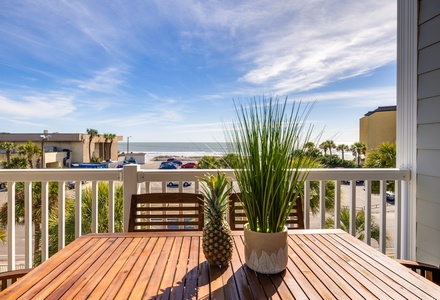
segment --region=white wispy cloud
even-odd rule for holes
[[[235,59],[237,66],[244,73],[238,80],[256,86],[263,86],[277,93],[284,94],[291,92],[306,91],[343,79],[358,76],[395,61],[396,2],[372,0],[368,1],[321,1],[261,1],[231,2],[211,1],[207,4],[177,5],[178,9],[188,12],[183,16],[190,16],[191,20],[182,16],[178,19],[181,23],[188,22],[182,35],[184,39],[204,40],[208,44],[214,44],[221,50],[232,44],[235,48]],[[164,11],[170,4],[164,3]]]
[[[71,79],[63,81],[68,84],[74,85],[77,89],[102,93],[113,94],[120,92],[120,88],[125,85],[125,81],[123,77],[127,72],[122,68],[114,67],[110,67],[103,70],[93,72],[92,76],[90,78],[78,80],[79,79]]]
[[[66,95],[50,92],[45,94],[42,93],[26,95],[19,98],[12,99],[2,95],[0,95],[0,107],[2,107],[2,112],[3,116],[12,117],[16,119],[49,119],[62,117],[74,111],[75,108],[72,102],[73,99]]]
[[[296,94],[289,98],[290,100],[313,101],[335,101],[351,107],[370,107],[391,105],[395,105],[396,101],[396,88],[393,86],[389,86],[383,87],[361,89],[352,89],[322,92],[316,93]]]

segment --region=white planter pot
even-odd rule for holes
[[[286,269],[288,258],[288,243],[287,239],[288,235],[287,227],[286,226],[283,232],[273,233],[263,233],[251,231],[247,228],[247,224],[245,224],[244,229],[245,255],[246,265],[251,269],[257,272],[265,274],[275,274],[281,272]]]

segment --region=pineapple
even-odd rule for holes
[[[226,220],[226,212],[228,208],[228,196],[231,190],[231,188],[225,175],[218,173],[217,176],[209,175],[199,179],[206,184],[201,185],[203,189],[202,193],[204,197],[204,208],[205,222],[203,230],[203,238],[202,245],[204,254],[210,265],[221,268],[228,265],[232,257],[233,249],[233,240],[230,227]]]

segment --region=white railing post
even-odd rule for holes
[[[81,237],[82,233],[82,184],[80,180],[75,181],[75,238]]]
[[[401,239],[402,230],[401,229],[402,223],[401,196],[401,180],[396,180],[395,183],[395,201],[394,199],[395,207],[395,224],[394,245],[394,252],[395,250],[394,257],[400,260],[401,256],[401,246],[402,248]]]
[[[409,185],[408,181],[403,181],[401,188],[401,213],[402,217],[401,222],[402,226],[401,243],[402,243],[401,256],[402,259],[410,259],[411,257],[410,238],[410,234],[411,230],[409,226],[411,215],[409,211],[410,204],[409,201]]]
[[[326,193],[325,194],[326,185],[326,181],[324,180],[322,180],[318,183],[320,183],[320,206],[320,228],[323,229],[325,228],[325,222],[326,212],[325,201],[326,201],[325,197]]]
[[[372,210],[371,205],[372,205],[371,196],[371,188],[372,184],[371,180],[366,180],[364,181],[365,193],[365,222],[365,226],[364,224],[365,229],[364,242],[369,245],[371,245],[371,224],[372,219],[371,214]]]
[[[339,229],[340,227],[340,223],[341,203],[341,182],[340,180],[336,180],[335,183],[335,204],[334,208],[335,216],[334,215],[335,223],[335,229]]]
[[[356,236],[356,180],[350,180],[350,207],[349,216],[350,214],[349,232],[352,236]]]
[[[32,222],[32,209],[33,209],[32,205],[33,201],[32,188],[32,182],[25,182],[25,239],[25,268],[31,268],[33,264],[33,249],[32,245],[33,239],[32,233],[33,235],[32,227],[33,223]]]
[[[42,181],[41,184],[41,261],[43,262],[47,260],[49,256],[48,242],[49,238],[49,230],[48,225],[49,213],[48,190],[49,181]]]
[[[15,244],[16,240],[15,221],[15,190],[16,182],[9,182],[8,185],[8,270],[15,270],[16,252]]]
[[[109,181],[108,186],[108,202],[109,200],[108,207],[108,215],[109,213],[108,220],[108,232],[110,233],[114,233],[114,221],[115,215],[114,211],[115,205],[115,185],[114,181]]]
[[[387,235],[386,226],[386,180],[380,180],[380,217],[379,215],[380,221],[380,227],[379,232],[380,230],[379,243],[379,251],[380,251],[385,254],[386,252],[386,233]]]
[[[310,229],[310,181],[306,180],[304,184],[304,208],[304,224],[306,229]]]
[[[140,166],[136,164],[127,164],[129,165],[124,165],[123,170],[123,183],[124,193],[123,191],[124,197],[124,231],[126,232],[128,229],[128,225],[130,213],[131,199],[132,195],[140,192],[138,181],[138,171],[140,170]]]
[[[58,182],[58,250],[64,249],[65,245],[65,181],[60,181],[62,182]]]
[[[98,231],[98,183],[97,181],[93,181],[92,184],[92,220],[91,229],[92,233],[97,233]]]

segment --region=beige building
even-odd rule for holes
[[[396,106],[384,106],[382,107],[378,107],[375,111],[370,111],[364,115],[364,117],[360,119],[360,134],[359,141],[365,143],[367,147],[367,150],[371,150],[375,148],[383,142],[396,143]]]
[[[18,145],[25,144],[30,141],[41,147],[44,147],[44,164],[46,168],[52,168],[69,167],[73,164],[78,163],[85,163],[90,162],[89,153],[89,147],[90,135],[79,133],[60,133],[56,132],[52,133],[46,131],[43,133],[0,133],[0,142],[12,142]],[[93,138],[90,147],[92,157],[98,157],[104,160],[118,161],[118,142],[122,140],[122,136],[116,136],[112,142],[109,140],[106,141],[102,134]],[[7,160],[3,150],[0,156],[0,161]],[[35,164],[37,166],[37,157]]]

